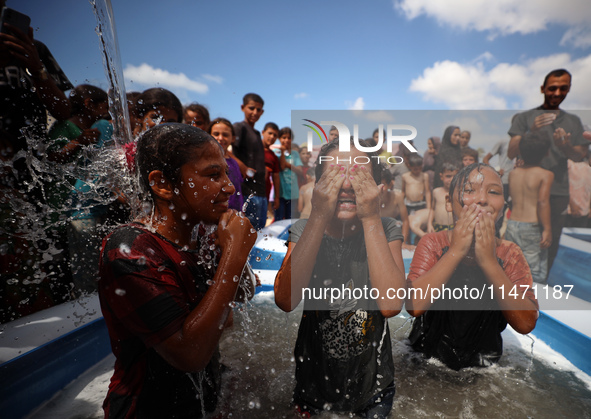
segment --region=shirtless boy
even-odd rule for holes
[[[402,193],[409,216],[415,213],[415,212],[424,208],[431,209],[431,192],[429,186],[429,181],[428,174],[422,171],[423,159],[420,155],[413,153],[404,161],[410,171],[402,175]]]
[[[306,173],[307,182],[299,189],[298,211],[300,214],[300,219],[308,219],[310,215],[312,207],[311,200],[315,184],[315,171],[312,166]]]
[[[519,144],[519,150],[524,162],[523,167],[517,167],[509,174],[509,192],[512,202],[512,210],[505,234],[505,239],[516,243],[521,249],[530,267],[534,282],[542,283],[546,281],[548,266],[548,247],[552,244],[550,201],[550,191],[554,178],[554,173],[539,166],[542,159],[547,155],[551,145],[551,140],[539,131],[525,133]]]
[[[450,224],[449,212],[446,209],[446,198],[448,195],[451,182],[453,178],[458,172],[458,168],[453,164],[445,161],[442,166],[442,173],[439,175],[444,185],[433,190],[433,209],[429,212],[428,227],[428,232],[437,232],[445,230],[449,230],[453,227],[453,223]]]
[[[458,172],[459,168],[455,163],[445,162],[442,165],[442,171],[439,176],[444,186],[433,189],[433,194],[432,208],[429,210],[425,209],[419,211],[410,217],[410,230],[420,238],[429,233],[452,229],[453,225],[449,216],[449,212],[446,209],[446,198],[449,192],[450,185],[453,178]]]
[[[380,216],[393,218],[402,222],[402,233],[404,237],[403,248],[404,244],[409,244],[409,221],[407,209],[405,205],[403,196],[399,193],[395,193],[394,184],[394,179],[392,174],[389,170],[385,169],[382,172],[381,182],[384,186],[380,193]]]

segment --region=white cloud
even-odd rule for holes
[[[220,76],[213,75],[207,74],[203,74],[202,77],[206,80],[219,84],[222,84],[223,82],[223,78]]]
[[[591,89],[591,55],[579,59],[573,60],[569,54],[564,53],[537,58],[518,64],[500,63],[488,70],[482,62],[464,64],[448,60],[434,63],[432,67],[426,68],[421,76],[411,81],[410,91],[422,93],[425,101],[442,104],[451,109],[485,109],[530,108],[540,105],[543,100],[540,87],[546,74],[553,69],[567,68],[573,75],[572,89],[564,103],[564,109],[591,109],[591,97],[588,93]]]
[[[297,93],[294,95],[294,99],[304,99],[310,96],[309,95],[309,94],[305,92],[300,92],[302,93]]]
[[[551,24],[558,24],[577,27],[577,31],[583,31],[588,35],[583,38],[579,38],[568,33],[563,38],[563,42],[572,44],[577,47],[591,47],[591,8],[588,0],[493,0],[394,0],[394,7],[399,10],[410,20],[425,15],[435,19],[441,24],[464,30],[490,31],[490,36],[514,34],[515,33],[528,34],[547,29]]]
[[[384,123],[385,122],[393,122],[395,119],[393,115],[389,112],[385,111],[381,110],[383,111],[378,111],[364,112],[363,115],[366,119],[371,121]]]
[[[348,101],[344,101],[347,106],[349,110],[363,110],[365,105],[365,103],[363,97],[358,97],[354,102]]]
[[[156,86],[167,87],[173,89],[183,89],[196,92],[202,94],[206,94],[209,89],[207,85],[201,82],[189,79],[184,73],[171,73],[166,70],[153,67],[145,63],[139,66],[135,66],[128,64],[124,70],[124,77],[127,81],[152,87]]]

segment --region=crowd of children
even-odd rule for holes
[[[363,417],[386,417],[391,410],[395,392],[393,360],[387,319],[400,313],[403,305],[415,319],[409,338],[412,348],[455,369],[494,364],[502,355],[501,333],[509,323],[518,333],[529,333],[535,326],[539,307],[530,289],[519,298],[508,293],[513,287],[546,281],[549,269],[548,248],[559,238],[552,234],[551,193],[556,174],[542,165],[554,142],[536,130],[524,132],[518,143],[519,159],[509,159],[509,142],[500,142],[480,161],[479,151],[469,147],[471,133],[449,125],[441,137],[429,137],[424,157],[401,146],[396,154],[399,164],[381,165],[376,153],[339,151],[338,129],[329,129],[330,141],[320,149],[319,156],[367,157],[367,164],[320,164],[312,158],[314,150],[296,146],[292,130],[267,121],[261,133],[255,127],[264,112],[264,100],[256,93],[245,94],[241,107],[245,120],[234,123],[220,116],[211,120],[207,107],[195,103],[184,107],[173,93],[161,87],[127,95],[134,141],[124,147],[128,169],[138,177],[143,201],[142,211],[134,211],[127,197],[115,186],[73,170],[61,182],[46,184],[44,199],[53,210],[45,221],[56,242],[51,269],[60,272],[62,282],[75,285],[65,293],[71,297],[97,289],[116,358],[115,371],[104,407],[108,417],[196,415],[215,410],[221,371],[217,346],[223,329],[231,323],[231,303],[253,295],[254,282],[244,268],[257,231],[276,220],[299,219],[290,229],[287,253],[275,282],[275,302],[284,312],[296,309],[306,288],[322,289],[328,286],[351,290],[369,287],[386,296],[389,289],[422,291],[380,299],[341,298],[323,307],[306,298],[295,349],[296,383],[293,406],[304,418],[328,410],[350,412]],[[75,167],[87,165],[90,149],[115,148],[107,108],[107,93],[95,86],[80,85],[70,91],[71,116],[58,120],[48,131],[47,161]],[[567,225],[588,226],[591,202],[591,171],[587,152],[581,161],[569,160],[570,202]],[[428,298],[428,289],[458,288],[491,286],[490,301],[467,302],[467,307],[451,306],[449,300]],[[26,313],[24,296],[17,294],[3,301],[2,322]],[[202,399],[193,397],[197,371],[207,375]],[[405,280],[401,249],[415,250],[409,273]],[[84,194],[99,187],[107,198],[98,203]],[[375,145],[381,133],[377,130],[361,146]],[[494,155],[500,156],[498,170],[487,164]],[[21,268],[11,260],[13,271]]]

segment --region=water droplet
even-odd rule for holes
[[[186,220],[187,219],[187,215],[188,214],[185,213],[181,214],[181,218],[182,220]]]
[[[216,282],[214,281],[210,279],[209,278],[206,282],[207,285],[212,285]]]
[[[186,266],[187,262],[184,260],[180,262],[179,265],[182,266]]]
[[[188,186],[191,188],[194,188],[195,186],[196,185],[192,182],[188,182]]]
[[[124,296],[126,293],[126,291],[122,289],[119,289],[119,288],[115,290],[115,294],[119,296]]]
[[[238,275],[234,275],[233,277],[233,281],[236,282],[240,281],[239,280],[239,276]]]

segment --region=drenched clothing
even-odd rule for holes
[[[304,410],[327,410],[345,412],[354,412],[367,408],[368,403],[373,397],[386,389],[394,381],[394,369],[390,336],[387,320],[378,309],[374,301],[365,302],[350,296],[345,295],[334,302],[322,301],[324,309],[320,308],[313,299],[306,299],[294,352],[296,363],[296,387],[294,391],[294,402]],[[316,260],[309,288],[321,289],[331,287],[358,290],[371,285],[363,232],[356,235],[342,239],[324,235]],[[388,242],[404,239],[395,220],[388,218],[381,219]],[[291,227],[289,241],[297,243],[308,220],[299,220]]]
[[[113,353],[116,358],[114,372],[103,406],[106,418],[201,418],[216,407],[220,381],[219,352],[216,352],[204,370],[197,373],[187,373],[177,370],[169,364],[153,349],[181,329],[187,316],[199,303],[208,289],[207,280],[214,277],[216,255],[185,251],[157,234],[148,231],[138,224],[129,224],[117,229],[103,241],[100,265],[99,296],[102,310],[108,329]]]
[[[494,299],[490,299],[491,293],[489,283],[478,266],[460,263],[445,286],[453,291],[455,289],[486,289],[481,299],[436,299],[427,312],[415,319],[409,338],[412,347],[417,351],[422,352],[428,357],[435,357],[451,368],[457,370],[467,367],[478,366],[487,366],[498,361],[503,353],[501,332],[507,327],[507,322]],[[408,289],[412,288],[412,283],[433,268],[436,264],[449,249],[450,243],[447,231],[425,235],[416,248],[407,279]],[[503,241],[496,248],[497,261],[510,281],[515,285],[518,295],[523,295],[525,289],[519,285],[532,287],[532,279],[527,262],[518,246],[508,241]],[[534,302],[537,309],[537,302],[530,287],[524,297]],[[460,306],[464,310],[452,309]]]

